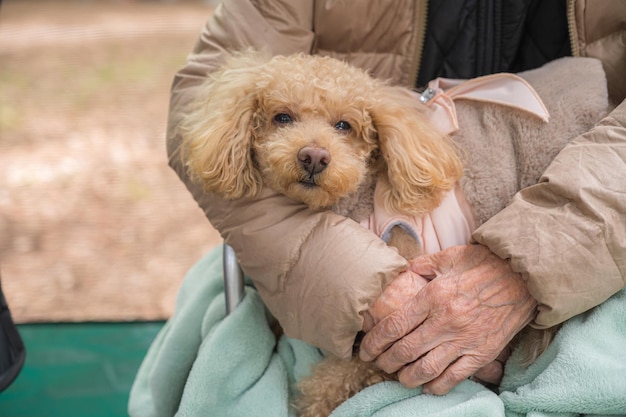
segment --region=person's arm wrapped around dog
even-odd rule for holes
[[[626,100],[590,131],[574,140],[561,152],[547,169],[537,185],[521,190],[508,207],[482,225],[474,234],[474,239],[485,245],[502,258],[509,259],[513,270],[522,274],[533,297],[539,302],[538,314],[532,325],[538,328],[551,327],[587,310],[607,299],[626,285]]]
[[[261,47],[279,45],[281,49],[269,51],[276,54],[287,54],[310,51],[313,36],[310,30],[311,15],[289,15],[293,28],[286,33],[281,32],[280,21],[265,19],[257,7],[245,1],[222,3],[208,22],[185,67],[177,74],[172,88],[167,137],[167,145],[170,164],[186,185],[213,225],[235,250],[245,273],[253,279],[263,299],[289,336],[301,339],[343,357],[351,355],[354,337],[363,325],[361,316],[389,281],[407,268],[407,262],[377,237],[355,222],[328,211],[315,213],[303,205],[268,190],[262,190],[259,197],[228,201],[204,192],[202,186],[191,181],[180,155],[181,136],[180,125],[189,104],[199,94],[208,73],[215,70],[229,53],[250,46]],[[251,22],[258,26],[253,30],[241,30],[237,26]],[[301,22],[302,30],[293,30],[294,22]],[[245,33],[256,33],[254,38],[246,37]],[[285,6],[284,11],[295,10]]]

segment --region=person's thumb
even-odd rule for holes
[[[413,272],[421,276],[426,279],[430,280],[434,279],[437,275],[438,271],[440,270],[435,263],[436,259],[433,255],[423,255],[410,261],[409,265],[409,269]]]

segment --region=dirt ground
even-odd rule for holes
[[[2,285],[15,319],[19,322],[56,321],[162,319],[171,316],[178,287],[189,266],[222,241],[167,163],[164,140],[170,83],[177,69],[182,65],[212,7],[207,1],[3,0],[0,9],[0,269]]]

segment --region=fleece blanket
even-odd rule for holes
[[[318,349],[303,342],[285,337],[276,340],[268,324],[267,312],[256,290],[250,285],[246,286],[245,298],[232,314],[226,316],[222,269],[222,248],[217,248],[202,259],[189,271],[179,292],[175,313],[164,326],[151,346],[139,370],[131,390],[128,409],[131,417],[191,416],[242,417],[295,417],[289,405],[297,393],[296,384],[322,356]],[[422,395],[420,389],[407,389],[395,382],[385,382],[367,388],[337,408],[331,417],[416,417],[420,416],[459,417],[515,417],[626,416],[626,288],[593,310],[572,319],[565,324],[546,352],[532,365],[525,369],[507,366],[499,395],[468,379],[444,396]]]

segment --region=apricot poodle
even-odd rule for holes
[[[359,221],[371,213],[374,184],[383,180],[387,185],[383,204],[388,211],[420,216],[437,207],[445,193],[453,189],[462,172],[461,161],[450,139],[430,126],[425,107],[410,91],[373,78],[365,72],[336,59],[309,55],[278,56],[268,59],[256,53],[241,53],[229,59],[222,69],[211,75],[202,96],[183,123],[183,155],[192,179],[202,184],[206,191],[231,199],[254,196],[264,187],[269,187],[316,210],[330,209]],[[329,357],[316,367],[311,377],[300,384],[301,397],[295,403],[301,417],[326,416],[339,404],[364,387],[380,381],[394,378],[355,358],[345,361]],[[404,256],[408,258],[419,255],[420,247],[411,247],[411,239],[402,236],[394,240]]]

